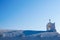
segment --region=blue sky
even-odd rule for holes
[[[58,32],[60,32],[60,0],[0,0],[0,29],[6,29],[19,30],[27,30],[25,29],[29,30],[27,29],[32,30],[46,30],[46,25],[49,21],[50,18],[51,20],[51,22],[55,22],[56,25],[55,25]]]

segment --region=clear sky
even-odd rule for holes
[[[51,22],[55,22],[56,25],[55,25],[58,32],[60,32],[60,0],[0,0],[0,29],[12,29],[16,30],[14,29],[19,30],[25,30],[25,29],[29,30],[27,29],[32,30],[46,30],[46,25],[49,21],[50,18],[51,20]]]

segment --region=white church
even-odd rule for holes
[[[56,32],[55,25],[55,23],[51,23],[51,19],[49,19],[49,23],[47,25],[47,31],[54,32]]]

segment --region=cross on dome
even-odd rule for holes
[[[49,22],[51,22],[51,19],[49,19]]]

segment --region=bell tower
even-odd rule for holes
[[[47,25],[47,31],[54,32],[56,32],[55,25],[55,23],[51,23],[51,19],[49,19],[49,21]]]

